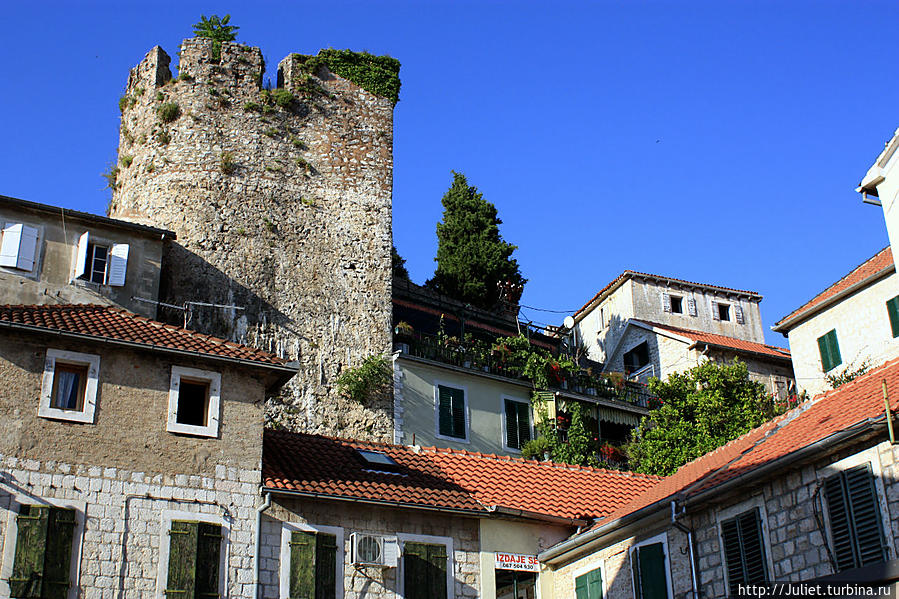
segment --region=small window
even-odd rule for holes
[[[725,321],[730,321],[730,305],[722,303],[718,303],[717,306],[718,320]]]
[[[75,271],[75,278],[85,280],[99,285],[124,286],[129,250],[129,244],[114,244],[99,242],[92,239],[89,232],[85,232],[79,239],[76,256]]]
[[[405,542],[403,546],[403,567],[404,599],[434,599],[447,597],[447,574],[448,554],[446,545]]]
[[[38,415],[46,418],[66,420],[93,424],[97,399],[99,363],[99,356],[48,348],[42,381],[42,389]]]
[[[625,370],[629,373],[634,372],[649,364],[649,350],[648,343],[644,341],[644,342],[625,353],[623,357]]]
[[[671,313],[682,314],[683,312],[683,298],[678,296],[670,296],[671,308]]]
[[[514,450],[521,450],[522,446],[531,439],[530,418],[530,403],[518,401],[506,398],[504,401],[505,445],[507,449]]]
[[[290,533],[289,554],[288,597],[292,599],[320,597],[335,597],[337,590],[336,578],[337,568],[337,535],[318,532],[300,531],[295,530]]]
[[[172,369],[169,397],[169,413],[167,430],[171,432],[213,437],[218,435],[220,404],[220,384],[221,378],[219,373],[175,366]]]
[[[467,440],[467,409],[464,389],[450,387],[442,385],[437,385],[437,401],[438,437],[461,440]]]
[[[164,597],[212,598],[220,596],[220,572],[223,534],[221,525],[212,523],[181,520],[172,520],[168,533],[168,564]]]
[[[891,327],[892,337],[899,337],[899,295],[886,302],[887,310]]]
[[[817,339],[823,372],[829,371],[842,363],[836,331],[834,329]]]
[[[76,510],[40,505],[22,505],[16,519],[16,537],[14,558],[11,575],[8,580],[11,597],[57,597],[64,598],[68,596],[72,578],[72,559],[76,528]]]
[[[666,553],[666,543],[654,539],[637,545],[631,552],[632,568],[634,587],[634,592],[636,599],[669,599],[669,591],[668,561]]]
[[[721,534],[726,563],[726,569],[728,584],[732,594],[739,585],[762,583],[768,580],[766,564],[766,557],[763,539],[761,521],[758,507],[732,518],[721,522]]]
[[[39,229],[19,223],[6,223],[0,235],[0,266],[22,270],[28,272],[33,271],[37,255],[37,249],[39,237]]]
[[[825,479],[823,489],[828,511],[833,552],[838,572],[885,561],[887,557],[886,545],[881,520],[881,513],[870,463],[847,469]]]
[[[575,591],[576,599],[602,599],[602,572],[600,567],[575,578]]]

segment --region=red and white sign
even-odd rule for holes
[[[511,554],[509,553],[495,552],[495,569],[512,570],[540,572],[539,562],[536,555]]]

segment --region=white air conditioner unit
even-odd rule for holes
[[[398,563],[399,549],[397,537],[392,536],[378,535],[359,533],[351,533],[352,563],[359,565],[390,567],[396,567]]]

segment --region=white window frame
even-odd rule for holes
[[[130,244],[117,243],[101,237],[96,237],[89,231],[85,231],[77,240],[73,249],[72,281],[87,285],[118,287],[123,287],[127,280],[127,272],[128,258],[130,251]],[[106,266],[102,282],[95,282],[90,279],[93,263],[93,257],[87,254],[88,246],[105,247],[107,251]],[[113,262],[117,260],[124,261],[121,274],[115,281],[111,280]],[[84,250],[83,257],[81,251],[82,245]]]
[[[602,597],[605,598],[608,596],[608,586],[609,582],[606,577],[605,559],[600,559],[598,565],[594,562],[582,565],[573,570],[571,581],[573,594],[576,586],[576,579],[580,576],[587,574],[597,569],[600,569],[602,581]]]
[[[170,382],[167,425],[168,432],[207,437],[218,437],[221,414],[221,373],[173,365]],[[205,426],[190,425],[177,422],[177,417],[180,382],[182,377],[207,381],[209,385],[209,403],[207,411],[207,422]]]
[[[632,584],[636,579],[637,574],[634,568],[634,553],[640,547],[662,542],[665,556],[666,580],[667,584],[668,599],[674,599],[672,573],[670,559],[670,555],[667,531],[633,544],[628,550],[629,563],[630,567]],[[633,589],[635,595],[637,589]]]
[[[727,596],[736,596],[738,591],[730,589],[726,570],[727,566],[722,528],[722,523],[758,507],[762,530],[762,543],[765,551],[766,564],[770,580],[774,580],[774,567],[772,553],[771,537],[768,527],[768,519],[764,495],[756,495],[746,500],[723,509],[716,510],[716,526],[719,544],[719,550],[722,566],[724,570],[724,577]]]
[[[470,411],[469,396],[467,386],[456,383],[434,380],[433,386],[435,438],[459,443],[470,444]],[[441,386],[462,390],[463,394],[465,425],[465,434],[464,438],[448,436],[440,434],[439,418],[439,387]]]
[[[455,584],[455,568],[453,542],[451,537],[427,535],[422,535],[398,533],[397,538],[400,548],[400,554],[397,572],[397,587],[400,599],[405,597],[404,578],[404,546],[406,542],[410,542],[445,546],[447,555],[447,572],[446,599],[453,599],[455,595],[454,582]]]
[[[731,323],[735,322],[733,311],[733,304],[727,301],[721,301],[717,299],[712,300],[713,315],[712,316],[713,320],[721,322],[727,322]],[[728,319],[726,320],[720,318],[720,306],[726,306],[728,309]]]
[[[282,522],[281,534],[279,579],[280,597],[288,597],[290,592],[290,545],[291,533],[297,531],[330,534],[336,536],[337,549],[336,554],[336,597],[344,597],[345,557],[344,529],[340,527],[294,522]]]
[[[669,293],[670,314],[685,315],[685,299],[684,295],[680,294],[673,294]],[[674,306],[675,300],[680,300],[680,311],[674,311]]]
[[[40,270],[43,244],[44,238],[44,231],[43,227],[30,223],[22,221],[0,221],[3,225],[0,228],[0,245],[2,245],[3,236],[6,229],[15,225],[22,225],[23,229],[27,228],[36,230],[36,237],[33,258],[33,263],[31,269],[26,269],[11,265],[7,266],[0,266],[0,270],[33,279],[38,279]]]
[[[3,544],[2,565],[0,569],[0,595],[8,597],[11,592],[7,580],[11,576],[14,564],[18,530],[16,519],[22,505],[33,505],[54,507],[75,510],[75,527],[73,534],[70,573],[69,573],[71,584],[68,590],[67,599],[77,599],[80,591],[80,564],[82,557],[82,545],[86,515],[86,502],[79,500],[44,498],[14,492],[7,514],[6,537]]]
[[[167,583],[170,553],[170,531],[173,520],[210,523],[221,526],[222,537],[220,550],[219,573],[219,593],[221,597],[226,598],[230,596],[227,586],[227,577],[230,549],[229,536],[230,532],[224,517],[217,514],[209,514],[172,510],[164,510],[161,517],[158,554],[159,558],[159,565],[157,573],[156,595],[157,599],[166,599],[165,591]]]
[[[507,400],[528,405],[528,419],[529,417],[528,427],[531,439],[535,438],[534,431],[534,419],[530,407],[530,401],[508,395],[501,395],[500,400],[501,428],[502,449],[511,453],[521,454],[521,450],[509,446],[508,441],[507,428],[507,416],[505,408],[505,402]]]
[[[871,463],[871,471],[874,478],[875,492],[880,512],[882,532],[888,551],[888,559],[896,559],[896,548],[891,526],[891,519],[886,500],[886,494],[882,478],[882,466],[880,458],[880,450],[893,451],[889,442],[884,442],[877,446],[869,448],[863,451],[818,469],[816,473],[817,484],[822,485],[827,478],[850,468],[867,463]],[[833,548],[833,541],[830,515],[826,500],[821,493],[820,500],[825,516],[824,521],[828,545]]]
[[[99,355],[89,354],[49,348],[45,360],[38,413],[38,417],[84,423],[94,424],[98,390],[99,386],[98,379],[100,359]],[[57,359],[63,362],[88,366],[88,371],[82,411],[68,410],[51,407],[52,395]]]

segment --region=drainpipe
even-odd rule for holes
[[[256,508],[256,530],[254,554],[254,566],[253,580],[256,599],[261,598],[260,572],[261,556],[261,536],[262,515],[271,505],[271,494],[263,492],[264,496],[264,500],[262,504]]]
[[[686,506],[684,506],[678,515],[676,508],[676,500],[672,499],[670,503],[671,505],[671,524],[679,530],[687,535],[690,560],[692,591],[693,599],[699,598],[698,585],[698,579],[694,547],[693,530],[684,526],[684,525],[677,521],[677,516],[682,515],[686,513]]]

